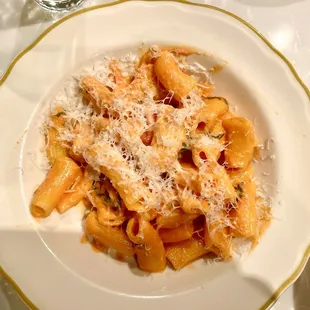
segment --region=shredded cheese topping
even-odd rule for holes
[[[180,190],[175,182],[175,175],[183,169],[178,160],[178,154],[183,144],[194,131],[197,125],[193,119],[197,113],[205,104],[199,95],[194,90],[189,96],[183,100],[183,107],[179,109],[161,103],[165,100],[156,100],[154,90],[151,85],[147,85],[147,78],[143,89],[140,101],[131,95],[133,91],[131,87],[124,88],[120,95],[112,100],[109,112],[119,117],[111,119],[105,130],[98,133],[95,128],[96,122],[104,117],[100,114],[95,114],[91,106],[84,104],[81,92],[80,81],[83,76],[90,75],[109,88],[115,89],[116,85],[111,77],[111,65],[116,59],[112,57],[105,57],[102,61],[96,62],[91,70],[83,70],[81,74],[70,79],[66,84],[63,91],[55,97],[52,107],[52,114],[61,106],[65,113],[66,124],[60,131],[59,140],[67,145],[73,142],[74,138],[84,136],[82,132],[76,133],[74,128],[78,123],[89,127],[88,138],[88,143],[80,150],[87,162],[99,171],[101,165],[116,171],[121,175],[123,185],[137,189],[135,195],[139,193],[139,184],[143,183],[151,194],[145,197],[143,203],[148,209],[153,208],[160,211],[164,206],[174,205],[177,199],[176,190]],[[135,69],[139,59],[132,54],[128,54],[118,60],[122,76],[134,78]],[[207,199],[214,200],[214,190],[211,190],[212,182],[204,179],[207,166],[198,173],[202,181],[202,191],[199,199]],[[217,140],[207,135],[196,136],[195,143],[202,148],[211,145],[222,151],[223,147]],[[154,131],[154,137],[157,145],[144,145],[140,137],[146,131]],[[107,152],[97,154],[97,158],[89,158],[87,151],[104,145],[111,146]],[[117,165],[118,160],[124,160],[127,166]],[[192,192],[187,186],[181,190],[185,192]],[[196,64],[193,71],[194,74],[201,65]],[[148,72],[142,72],[142,81]],[[99,94],[94,93],[94,98]],[[156,114],[156,121],[153,120]],[[167,175],[164,179],[163,174]]]
[[[78,156],[99,173],[111,171],[118,176],[115,180],[111,179],[114,188],[123,187],[125,195],[131,195],[131,203],[139,203],[138,213],[154,210],[163,216],[179,207],[190,214],[198,209],[200,213],[206,216],[208,228],[215,222],[218,230],[224,227],[235,228],[235,224],[228,215],[227,206],[230,202],[233,209],[238,200],[237,190],[232,186],[223,164],[217,162],[219,156],[227,147],[223,134],[213,135],[206,130],[198,130],[201,123],[200,114],[206,106],[205,98],[201,95],[200,88],[214,87],[208,70],[198,63],[188,64],[185,57],[174,57],[179,69],[194,78],[199,87],[193,88],[175,107],[173,91],[166,92],[153,73],[153,64],[138,65],[140,60],[135,54],[128,54],[118,59],[113,57],[105,57],[67,80],[62,91],[54,98],[51,107],[51,115],[60,115],[64,121],[62,126],[57,127],[58,133],[57,138],[61,146],[72,150],[74,156]],[[153,60],[161,56],[161,51],[156,45],[149,49]],[[56,126],[49,115],[45,123],[46,127]],[[182,157],[188,153],[193,162],[184,162]],[[171,76],[177,74],[171,71]],[[88,79],[87,86],[84,78]],[[206,119],[206,126],[210,125]],[[223,221],[218,225],[219,220]]]

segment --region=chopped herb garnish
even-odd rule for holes
[[[185,153],[183,152],[189,151],[189,149],[183,148],[180,150],[180,153]]]
[[[189,146],[185,143],[183,141],[182,146],[182,147],[180,151],[182,153],[190,150]]]
[[[121,206],[121,200],[119,196],[118,199],[115,201],[114,202],[111,207],[111,208],[115,211],[119,210]]]
[[[237,195],[239,200],[243,198],[244,191],[243,189],[244,183],[242,182],[238,184],[236,188]]]
[[[216,139],[220,139],[226,134],[224,133],[216,135],[211,135],[212,138]]]
[[[96,186],[96,181],[93,181],[92,185],[92,189],[96,190],[97,189]]]
[[[119,208],[116,204],[112,204],[111,209],[112,207],[113,211],[118,211],[119,209]]]
[[[112,202],[111,198],[110,197],[105,195],[104,200],[106,204],[110,205]]]
[[[226,99],[223,97],[213,96],[209,96],[211,97],[206,98],[212,100],[212,99],[216,99],[224,101],[224,102],[228,107],[229,105],[227,99]]]

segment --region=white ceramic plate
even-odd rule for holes
[[[25,300],[30,307],[44,309],[118,309],[155,310],[175,307],[179,309],[227,309],[231,310],[267,308],[298,276],[305,264],[309,254],[310,221],[309,191],[307,187],[310,183],[310,164],[308,158],[310,150],[309,92],[297,76],[295,71],[277,51],[249,25],[231,14],[210,6],[194,5],[176,2],[139,2],[131,1],[114,5],[100,6],[76,13],[55,24],[15,60],[0,82],[0,141],[2,146],[0,156],[0,263],[3,269],[19,286]],[[78,207],[61,217],[53,217],[39,225],[30,215],[28,208],[32,192],[44,177],[44,173],[36,166],[32,153],[37,150],[40,137],[37,126],[41,120],[40,116],[46,105],[66,77],[97,55],[135,49],[143,43],[192,45],[226,61],[227,65],[216,78],[217,91],[228,98],[229,102],[239,108],[239,112],[253,120],[261,142],[269,138],[275,139],[271,151],[276,160],[265,160],[260,169],[271,174],[264,179],[273,203],[275,219],[259,245],[249,257],[239,262],[208,264],[201,260],[177,273],[169,270],[162,274],[144,275],[127,265],[91,251],[89,246],[79,243],[82,232],[80,223],[81,211]]]

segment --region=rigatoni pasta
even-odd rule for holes
[[[194,54],[195,49],[180,47],[164,47],[152,46],[139,58],[131,54],[121,58],[105,57],[102,63],[74,78],[74,88],[64,91],[70,98],[55,100],[46,123],[46,156],[50,165],[50,169],[44,181],[34,193],[30,208],[33,217],[48,217],[55,209],[61,214],[74,211],[76,205],[83,201],[86,208],[83,223],[84,233],[93,245],[112,249],[126,257],[135,257],[139,268],[146,272],[162,272],[170,262],[175,271],[210,252],[225,261],[233,258],[235,239],[241,238],[256,243],[269,218],[260,214],[271,214],[259,209],[253,170],[252,160],[257,141],[252,123],[246,118],[237,116],[232,112],[226,98],[211,93],[216,89],[206,71],[199,75],[187,61],[187,56]]]
[[[127,225],[127,234],[129,238],[134,244],[134,246],[138,264],[141,269],[148,272],[158,272],[164,270],[166,266],[166,257],[163,242],[158,233],[152,225],[147,221],[140,217],[135,217],[130,219]]]
[[[64,193],[57,204],[56,208],[57,210],[60,214],[64,213],[81,202],[83,198],[84,198],[91,187],[93,182],[92,175],[92,171],[87,171],[91,169],[89,169],[84,172],[84,175],[80,177],[78,181],[71,187],[71,190]]]
[[[31,211],[34,217],[45,217],[49,216],[56,207],[60,200],[68,189],[82,176],[81,170],[79,166],[71,159],[67,157],[61,157],[56,160],[53,166],[47,175],[45,179],[35,192],[31,204]]]
[[[167,258],[171,263],[175,270],[178,270],[207,253],[208,250],[202,241],[198,239],[193,238],[191,239],[172,244],[166,245],[166,252]]]
[[[194,227],[193,222],[189,221],[184,224],[176,227],[174,228],[163,228],[159,230],[159,235],[163,243],[173,243],[183,241],[191,238],[194,232]]]
[[[54,164],[57,158],[66,157],[67,155],[67,149],[62,145],[61,144],[59,140],[58,141],[59,132],[64,124],[64,120],[61,116],[63,113],[60,108],[60,112],[55,111],[57,112],[57,113],[51,117],[51,125],[48,127],[46,135],[47,144],[46,155],[50,165]]]
[[[98,221],[96,212],[90,212],[86,219],[84,228],[87,235],[97,240],[106,247],[115,249],[118,252],[128,257],[130,257],[134,255],[133,245],[126,234],[121,227],[114,227],[110,226],[100,225]]]
[[[248,120],[244,118],[238,117],[223,120],[223,126],[226,131],[226,136],[228,144],[225,152],[225,156],[228,168],[233,168],[246,169],[249,164],[253,158],[254,150],[257,143],[254,133],[254,129],[252,123]]]
[[[170,52],[163,51],[156,60],[154,66],[154,70],[156,75],[165,88],[167,90],[173,94],[177,100],[181,101],[182,99],[187,97],[190,93],[196,86],[196,80],[192,77],[184,73],[180,70],[174,57]]]

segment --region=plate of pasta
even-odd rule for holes
[[[172,307],[202,309],[267,309],[298,276],[308,259],[310,230],[307,221],[310,215],[305,184],[310,183],[307,155],[310,143],[309,92],[286,59],[252,27],[234,15],[211,6],[169,1],[126,1],[90,8],[72,14],[52,26],[27,49],[16,58],[0,82],[1,142],[4,147],[1,153],[0,265],[16,284],[27,305],[34,309],[98,309],[108,306],[112,309],[122,309],[125,305],[131,309],[155,309]]]

